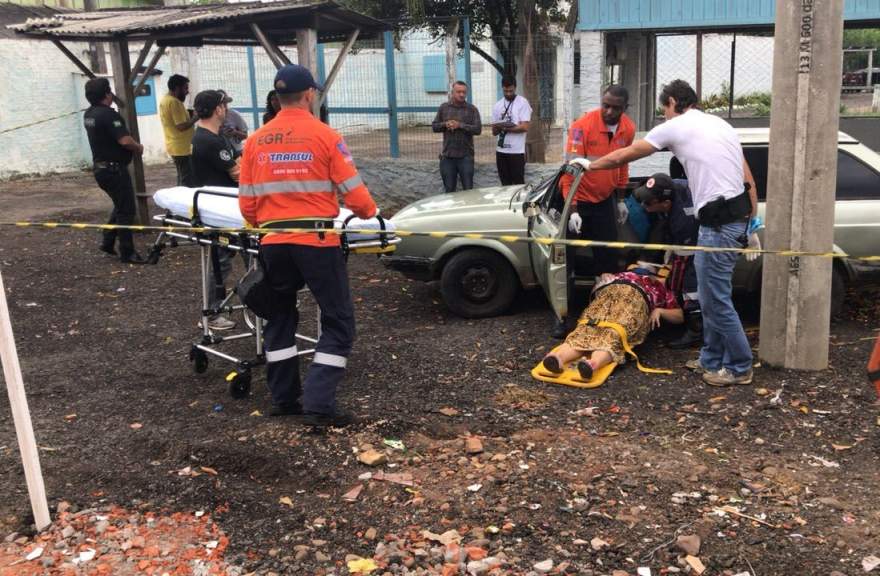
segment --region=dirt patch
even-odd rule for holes
[[[226,395],[224,378],[231,365],[212,361],[206,373],[194,375],[186,354],[197,335],[198,299],[197,253],[186,245],[168,252],[156,267],[129,267],[99,255],[95,233],[67,230],[3,229],[0,254],[48,492],[54,508],[61,499],[81,509],[114,505],[158,517],[222,509],[212,520],[230,541],[224,557],[230,566],[263,574],[342,574],[356,558],[373,560],[383,573],[465,573],[470,563],[493,559],[486,572],[522,574],[550,565],[557,573],[604,574],[650,566],[654,574],[684,561],[671,545],[677,535],[697,535],[707,574],[861,573],[862,558],[880,552],[880,420],[863,369],[880,319],[876,285],[866,284],[851,294],[847,317],[832,326],[831,369],[817,374],[758,368],[753,386],[711,390],[682,367],[693,353],[671,351],[663,342],[677,334],[662,332],[643,346],[641,356],[647,365],[674,368],[672,376],[649,376],[625,365],[597,390],[578,390],[533,382],[528,372],[550,346],[551,315],[539,291],[522,295],[509,316],[472,322],[449,315],[432,285],[408,281],[368,257],[353,257],[349,263],[359,334],[339,403],[364,419],[355,428],[315,435],[283,419],[267,419],[269,400],[261,371],[256,372],[252,397],[238,402]],[[31,521],[9,408],[4,394],[0,403],[0,533],[25,532]],[[47,203],[47,191],[76,189],[78,176],[2,184],[0,198],[20,216],[101,221],[107,208],[103,196],[57,215]],[[369,448],[385,453],[388,463],[374,469],[358,463],[357,455]],[[467,453],[464,438],[479,436],[483,452]],[[306,302],[302,319],[312,330],[314,310]],[[242,341],[230,349],[245,356],[252,344]],[[452,530],[460,536],[446,543],[433,539]],[[153,184],[169,184],[173,174],[166,170]],[[411,475],[412,485],[395,481],[394,473]],[[344,497],[356,486],[363,487],[354,499]]]

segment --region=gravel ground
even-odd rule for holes
[[[118,521],[123,530],[134,512],[185,527],[203,510],[227,541],[226,573],[345,574],[357,569],[373,574],[615,574],[698,572],[709,574],[860,574],[880,552],[880,418],[863,371],[880,318],[877,283],[864,283],[851,291],[845,317],[832,324],[831,369],[813,374],[758,367],[754,385],[720,390],[706,387],[682,366],[692,353],[670,351],[663,344],[677,333],[661,331],[641,348],[646,365],[673,368],[672,376],[645,375],[628,365],[618,370],[601,389],[583,391],[534,382],[527,372],[553,344],[548,335],[552,316],[539,291],[521,295],[510,315],[478,321],[457,319],[445,309],[434,286],[410,281],[385,269],[372,257],[353,257],[349,263],[359,334],[339,403],[362,418],[360,425],[317,435],[283,419],[268,419],[269,398],[258,370],[251,397],[235,401],[226,394],[224,377],[231,366],[213,361],[204,374],[194,375],[186,355],[197,334],[197,253],[188,246],[169,251],[156,267],[125,267],[97,252],[95,233],[67,230],[1,229],[0,257],[52,510],[63,501],[77,510],[128,510]],[[40,573],[41,559],[11,565],[44,540],[30,538],[31,518],[6,395],[0,399],[0,513],[0,535],[15,533],[0,556],[0,575]],[[57,215],[66,193],[90,185],[83,175],[0,184],[0,196],[18,217],[102,220],[105,210],[99,192],[77,193],[82,202]],[[314,330],[312,304],[304,302],[304,331]],[[73,573],[95,573],[100,556]],[[247,355],[250,345],[241,341],[228,349]],[[51,534],[60,534],[69,518],[61,515]],[[745,314],[756,345],[755,315]]]

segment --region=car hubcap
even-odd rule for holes
[[[469,300],[476,301],[484,301],[489,299],[493,294],[495,287],[494,276],[490,268],[483,266],[476,266],[468,269],[462,277],[461,282],[464,294]]]

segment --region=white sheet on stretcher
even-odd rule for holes
[[[238,205],[238,189],[226,187],[204,187],[200,189],[234,194],[234,197],[200,193],[198,197],[198,205],[200,220],[207,226],[222,228],[243,228],[245,224]],[[198,188],[180,187],[163,188],[154,193],[153,199],[157,206],[174,214],[188,219],[192,217],[193,197]],[[365,220],[355,217],[345,226],[351,229],[380,229],[380,224],[376,218]],[[339,214],[334,220],[334,228],[342,228],[346,219],[354,213],[341,206]],[[379,235],[348,234],[349,242],[379,239]],[[385,219],[386,230],[394,230],[393,223]]]

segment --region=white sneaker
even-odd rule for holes
[[[211,330],[222,331],[233,330],[236,326],[236,322],[222,315],[220,315],[209,318],[208,327]],[[197,327],[202,328],[202,323],[200,320]]]
[[[736,375],[726,368],[722,368],[714,372],[703,372],[703,381],[711,386],[724,387],[737,384],[740,385],[748,385],[752,383],[753,377],[753,373],[751,369],[742,374]]]

